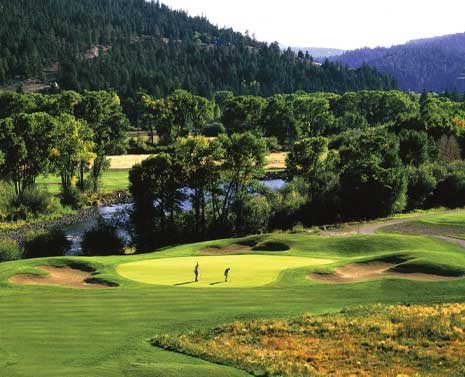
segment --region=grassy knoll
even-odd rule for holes
[[[306,274],[317,271],[330,271],[339,265],[395,255],[409,257],[409,263],[438,272],[465,272],[465,254],[459,246],[431,238],[418,236],[381,235],[328,238],[303,234],[274,234],[266,236],[247,238],[248,243],[261,244],[260,251],[244,251],[245,254],[332,259],[334,263],[323,266],[306,266],[283,271],[273,283],[258,288],[201,289],[143,284],[123,277],[115,270],[122,264],[166,258],[200,257],[205,248],[223,248],[238,242],[238,240],[226,240],[168,248],[158,253],[130,256],[81,258],[53,258],[0,263],[0,369],[6,377],[28,376],[45,377],[168,376],[245,376],[243,371],[160,349],[150,345],[150,339],[157,334],[173,334],[198,329],[207,329],[236,320],[250,320],[264,318],[284,318],[310,313],[315,314],[332,312],[361,305],[380,303],[388,304],[409,303],[424,304],[465,301],[465,279],[443,282],[420,282],[389,278],[382,278],[357,284],[329,285],[305,279]],[[22,286],[9,283],[8,278],[19,273],[40,273],[34,266],[66,264],[70,261],[89,264],[98,271],[96,277],[120,284],[115,288],[85,290],[52,286]],[[285,243],[290,250],[282,252],[266,252],[266,245]]]
[[[382,228],[382,231],[386,233],[415,234],[420,235],[428,234],[426,235],[435,235],[453,237],[463,239],[465,239],[465,212],[458,213],[451,213],[423,218],[416,221],[408,222],[394,225]]]

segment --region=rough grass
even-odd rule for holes
[[[156,348],[148,341],[156,334],[168,334],[186,333],[194,329],[210,329],[235,320],[255,320],[297,317],[303,313],[321,314],[375,303],[392,304],[408,303],[417,304],[430,304],[465,301],[465,280],[442,282],[415,282],[390,278],[382,278],[357,284],[331,285],[312,282],[304,278],[306,274],[323,270],[332,271],[337,266],[355,262],[396,255],[406,255],[411,260],[418,259],[433,266],[445,264],[449,268],[463,268],[465,264],[465,253],[459,246],[427,237],[390,235],[356,236],[333,239],[303,234],[287,234],[283,233],[242,239],[233,239],[180,246],[145,255],[81,258],[50,258],[0,263],[0,374],[9,377],[75,377],[216,376],[247,376],[244,371]],[[200,256],[203,249],[210,247],[222,247],[247,241],[251,243],[268,242],[280,242],[290,246],[285,256],[332,259],[334,264],[323,267],[311,266],[283,271],[273,283],[252,289],[189,289],[145,284],[126,279],[116,272],[116,265],[155,259]],[[44,286],[27,286],[11,284],[7,280],[16,274],[37,271],[33,266],[69,264],[69,261],[88,265],[96,271],[93,277],[120,285],[116,288],[89,290]],[[260,251],[253,254],[279,257],[276,252]]]
[[[444,236],[465,239],[465,215],[464,211],[459,213],[452,213],[424,218],[419,220],[395,225],[382,228],[382,232],[389,233],[407,234]]]
[[[214,362],[233,366],[258,376],[396,376],[417,375],[440,376],[462,376],[465,372],[465,303],[431,306],[375,306],[342,313],[323,316],[306,315],[296,318],[281,320],[236,321],[210,330],[203,330],[173,335],[159,335],[151,340],[154,345]]]

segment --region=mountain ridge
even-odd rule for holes
[[[384,73],[389,74],[398,79],[400,90],[420,92],[424,90],[438,92],[458,90],[465,93],[465,32],[441,36],[412,40],[400,45],[389,47],[364,48],[348,51],[340,55],[329,57],[330,62],[338,62],[352,68],[361,67],[364,63]]]

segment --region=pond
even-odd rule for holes
[[[129,219],[128,214],[128,210],[132,209],[132,203],[121,204],[108,206],[102,206],[98,208],[99,215],[106,220],[116,219],[122,224],[119,230],[120,236],[124,238],[125,240],[130,241],[130,235],[123,225],[128,223]],[[97,224],[97,219],[92,220],[87,220],[84,222],[74,224],[65,228],[65,230],[67,237],[72,243],[71,250],[66,254],[69,256],[81,255],[81,243],[84,233]],[[272,180],[267,180],[261,181],[265,186],[273,190],[278,190],[285,186],[286,182],[281,179],[274,179]],[[191,210],[191,204],[189,200],[183,202],[182,206],[184,210]]]

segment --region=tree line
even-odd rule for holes
[[[291,228],[299,224],[310,226],[349,220],[371,219],[407,210],[440,206],[454,207],[465,205],[465,184],[463,159],[465,120],[465,103],[429,93],[420,95],[393,91],[362,91],[343,94],[299,92],[265,98],[256,96],[236,96],[227,91],[216,92],[212,101],[180,89],[163,99],[141,94],[138,103],[138,123],[154,134],[153,157],[136,166],[130,173],[130,189],[134,199],[133,228],[136,241],[143,250],[182,240],[199,240]],[[0,93],[0,168],[2,180],[12,183],[18,196],[26,196],[39,176],[54,173],[61,178],[62,198],[75,202],[75,192],[98,189],[98,179],[107,165],[106,155],[125,153],[127,145],[127,131],[131,124],[115,92],[64,92],[52,95]],[[271,150],[289,151],[285,173],[288,184],[278,192],[266,189],[259,181],[263,174],[265,155]]]
[[[75,188],[83,191],[87,189],[96,191],[101,174],[108,164],[106,155],[125,153],[126,133],[129,123],[122,110],[119,97],[113,92],[85,92],[81,94],[69,91],[54,95],[24,95],[7,92],[0,92],[0,172],[2,180],[12,183],[16,194],[20,195],[34,186],[38,177],[50,174],[55,174],[60,177],[63,199],[73,199]]]
[[[234,97],[221,92],[220,99],[208,110],[214,112],[217,106],[226,131],[212,142],[203,136],[195,136],[203,122],[197,123],[189,119],[180,133],[175,132],[164,152],[135,167],[130,173],[131,189],[135,204],[133,229],[137,245],[142,250],[151,250],[169,243],[244,235],[300,226],[313,226],[353,220],[365,220],[388,216],[405,211],[442,206],[453,208],[465,205],[465,165],[462,160],[465,128],[465,104],[431,94],[418,95],[395,92],[359,92],[339,96],[325,93],[315,94],[300,93],[289,96],[273,96],[267,99],[252,97]],[[287,186],[277,192],[267,189],[258,179],[263,176],[263,163],[267,148],[266,136],[271,135],[284,142],[289,153],[286,163]],[[282,112],[271,112],[269,108],[275,108],[278,99],[287,105],[279,107]],[[317,104],[313,107],[302,106],[302,102]],[[186,211],[185,200],[193,206]]]

